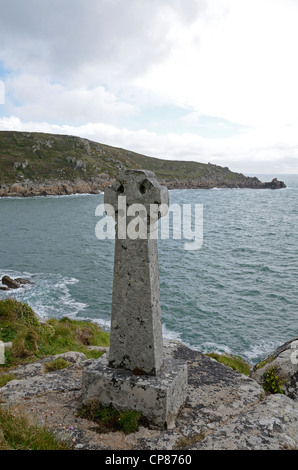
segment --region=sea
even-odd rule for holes
[[[170,190],[170,204],[179,207],[202,207],[201,242],[195,250],[185,249],[187,240],[174,236],[171,225],[176,223],[173,217],[170,221],[169,237],[158,236],[160,291],[164,339],[174,339],[202,352],[224,352],[239,356],[254,365],[283,343],[298,336],[298,175],[256,175],[263,181],[271,181],[274,176],[285,182],[288,187],[280,190],[246,189]],[[114,239],[98,239],[96,229],[99,218],[97,208],[103,204],[103,195],[79,195],[0,199],[0,279],[5,275],[26,278],[33,283],[17,290],[0,291],[0,300],[10,297],[29,304],[42,319],[60,318],[87,319],[95,322],[109,332],[110,324],[113,277]],[[195,212],[191,221],[195,230]]]

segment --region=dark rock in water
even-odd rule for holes
[[[17,278],[13,280],[16,282],[17,282],[22,285],[27,284],[32,284],[32,282],[26,279],[21,278]]]
[[[20,278],[13,279],[6,275],[2,277],[2,284],[7,287],[2,288],[1,290],[15,289],[17,289],[21,287],[26,284],[32,284],[32,282],[26,279]]]
[[[0,286],[0,290],[4,291],[8,291],[10,289],[6,286]]]
[[[277,178],[275,178],[270,182],[264,183],[265,190],[266,189],[279,189],[286,188],[286,186],[284,182],[277,180]]]
[[[20,288],[21,284],[15,280],[14,280],[8,276],[3,276],[2,279],[2,284],[8,287],[8,288],[15,289]]]

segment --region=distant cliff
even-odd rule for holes
[[[160,182],[167,185],[169,189],[188,189],[192,188],[209,189],[214,187],[227,188],[279,189],[286,186],[275,178],[272,182],[264,183],[255,177],[247,177],[242,174],[233,172],[228,169],[210,163],[206,164],[195,162],[173,161],[154,158],[146,156],[130,151],[98,143],[78,137],[62,135],[7,131],[0,131],[0,197],[9,196],[61,195],[79,193],[98,193],[113,182],[120,169],[146,169],[154,171]]]

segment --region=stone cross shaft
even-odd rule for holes
[[[158,260],[157,238],[154,234],[158,219],[165,214],[168,206],[168,191],[165,186],[161,186],[152,172],[145,170],[126,170],[121,172],[114,184],[106,189],[104,199],[105,205],[113,206],[116,223],[113,288],[109,362],[109,367],[129,370],[136,374],[157,375],[163,364],[163,351]],[[152,212],[152,205],[156,208]],[[158,210],[162,207],[163,211]]]

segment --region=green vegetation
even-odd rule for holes
[[[16,377],[12,374],[6,373],[8,374],[4,374],[0,375],[0,388],[3,387],[9,382],[16,379]]]
[[[204,433],[200,433],[189,437],[183,437],[180,439],[179,439],[174,448],[176,451],[176,449],[179,450],[187,448],[195,444],[200,442],[206,437]]]
[[[44,368],[46,373],[59,370],[66,368],[70,366],[70,363],[62,358],[58,358],[48,363],[45,363]]]
[[[88,350],[88,346],[109,346],[109,334],[103,331],[95,324],[85,321],[72,320],[68,318],[59,319],[51,319],[46,322],[41,322],[29,305],[19,302],[12,298],[0,301],[0,340],[6,342],[12,342],[12,349],[5,352],[5,364],[0,366],[0,388],[4,386],[10,381],[15,379],[14,375],[8,370],[22,362],[31,362],[50,355],[54,355],[70,351],[76,351],[83,352],[88,358],[101,356],[101,352]],[[67,450],[72,448],[70,443],[58,439],[46,426],[37,426],[28,415],[11,411],[4,407],[0,407],[0,450]],[[45,363],[45,373],[68,367],[69,363],[61,358]],[[125,418],[121,417],[120,422],[124,430],[132,424],[125,424]],[[129,421],[133,423],[133,418]]]
[[[224,354],[220,354],[212,352],[213,353],[207,353],[206,356],[210,357],[225,365],[230,367],[234,370],[236,370],[245,375],[248,376],[250,372],[251,366],[247,363],[239,356],[235,356]]]
[[[14,412],[8,409],[0,407],[0,450],[71,450],[72,446],[68,441],[60,440],[45,426],[38,426],[33,422],[31,422],[30,417],[24,413]]]
[[[260,369],[265,366],[268,362],[271,362],[268,360],[264,360],[266,361],[263,361],[259,363],[256,365],[256,369]]]
[[[12,349],[5,352],[5,365],[0,367],[0,371],[7,368],[12,367],[21,362],[31,362],[50,355],[54,355],[70,351],[75,351],[82,352],[89,358],[94,358],[98,357],[102,354],[97,351],[90,351],[88,346],[109,346],[109,334],[103,331],[95,324],[85,321],[72,320],[68,318],[59,319],[50,319],[46,322],[40,322],[33,310],[26,304],[19,302],[11,298],[0,301],[0,340],[4,342],[12,342]]]
[[[114,408],[111,404],[107,407],[93,403],[83,408],[78,412],[79,416],[94,422],[98,425],[97,431],[101,433],[116,431],[122,431],[126,434],[137,432],[140,424],[146,424],[141,414],[143,413],[133,410],[120,411]]]
[[[259,182],[258,178],[250,178],[222,167],[208,163],[173,161],[159,159],[146,156],[130,151],[101,144],[77,137],[72,136],[8,131],[0,131],[0,184],[10,184],[27,180],[38,182],[43,182],[49,180],[63,180],[74,181],[78,178],[84,181],[88,182],[100,174],[104,173],[112,177],[118,174],[120,168],[131,169],[145,169],[153,171],[160,180],[166,182],[172,182],[187,181],[194,182],[201,187],[209,187],[214,185],[231,187],[238,186],[249,187]]]
[[[279,377],[277,371],[275,367],[273,367],[267,371],[263,376],[264,382],[263,381],[263,386],[264,390],[270,393],[275,394],[284,394],[284,392],[282,388],[282,384],[285,383],[283,379]]]

